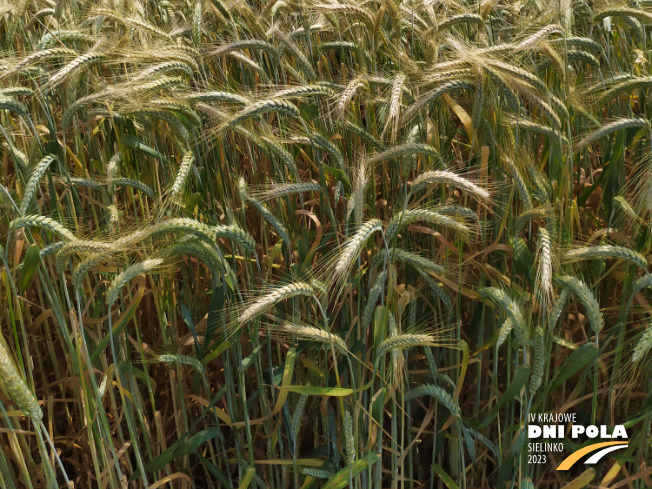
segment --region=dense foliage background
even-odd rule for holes
[[[651,487],[651,358],[652,140],[649,98],[652,87],[652,6],[649,2],[381,0],[340,3],[324,0],[163,0],[5,0],[0,5],[0,184],[2,254],[0,309],[0,486],[6,489],[56,487],[336,488]],[[630,445],[589,468],[581,463],[566,473],[553,470],[579,444],[566,440],[564,453],[549,453],[546,465],[528,464],[526,432],[528,413],[575,412],[582,424],[626,424]]]

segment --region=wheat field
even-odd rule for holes
[[[0,488],[239,488],[301,489],[652,488],[652,125],[652,3],[647,0],[614,1],[302,0],[0,0]],[[563,440],[563,452],[546,452],[547,464],[531,463],[526,432],[531,413],[572,413],[585,425],[625,425],[629,445],[594,464],[554,470],[566,455],[595,440]]]

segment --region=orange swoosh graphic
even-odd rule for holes
[[[567,470],[571,468],[574,463],[584,456],[592,452],[604,447],[616,445],[626,445],[627,443],[620,441],[613,442],[603,442],[591,445],[587,447],[581,449],[568,456],[557,468],[556,470]]]

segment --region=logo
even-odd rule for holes
[[[584,438],[601,440],[608,439],[613,441],[598,441],[575,451],[563,460],[556,470],[569,470],[583,457],[591,455],[583,462],[588,465],[596,464],[604,457],[610,453],[628,446],[626,428],[622,425],[616,425],[611,430],[605,425],[584,425],[577,422],[576,413],[531,413],[529,417],[528,432],[528,440],[537,440],[528,443],[528,463],[542,464],[547,462],[547,452],[561,452],[565,449],[563,441],[568,431],[570,439],[580,443]],[[559,440],[557,441],[545,442],[540,440]]]

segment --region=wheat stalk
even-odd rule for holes
[[[444,29],[452,27],[459,24],[469,23],[473,23],[484,24],[484,20],[481,15],[469,13],[467,13],[456,15],[451,17],[438,24],[437,29],[440,31]]]
[[[286,34],[276,27],[273,28],[274,37],[280,41],[283,46],[290,51],[297,62],[303,71],[308,77],[311,80],[315,79],[317,76],[309,61],[301,51],[297,47]]]
[[[421,221],[451,229],[459,234],[462,238],[466,238],[470,231],[466,225],[456,220],[441,214],[437,212],[425,209],[409,209],[395,214],[387,225],[385,233],[387,240],[390,241],[396,237],[400,229],[416,221]]]
[[[638,252],[622,246],[606,245],[601,245],[597,246],[591,246],[581,247],[567,251],[564,256],[565,261],[575,261],[597,259],[622,259],[628,261],[645,270],[648,266],[646,258]]]
[[[180,254],[184,254],[197,257],[201,260],[215,273],[225,275],[229,275],[233,273],[228,263],[215,248],[215,247],[204,241],[199,241],[191,239],[186,239],[166,249],[163,253],[166,257]]]
[[[398,73],[394,78],[391,90],[388,113],[383,131],[384,134],[388,129],[392,125],[392,140],[395,138],[398,128],[399,119],[403,93],[406,89],[405,85],[407,77],[404,73]]]
[[[308,397],[307,395],[301,395],[295,409],[291,422],[291,432],[295,441],[294,448],[296,454],[298,446],[298,441],[297,439],[299,434],[306,404]]]
[[[359,16],[366,24],[373,26],[374,22],[374,19],[369,11],[356,5],[338,3],[334,2],[329,4],[318,4],[311,6],[316,10],[321,11],[343,13]]]
[[[19,408],[23,413],[35,422],[39,422],[43,417],[43,413],[34,395],[28,387],[23,378],[20,374],[13,361],[9,350],[5,343],[4,338],[0,337],[0,385],[4,390],[8,396]]]
[[[606,8],[594,14],[594,22],[608,17],[619,16],[632,17],[648,24],[652,23],[652,13],[646,12],[645,10],[638,8],[630,8],[622,6],[614,8]]]
[[[411,193],[417,193],[428,185],[447,184],[462,189],[482,200],[487,200],[490,196],[489,192],[467,179],[455,173],[448,171],[436,170],[438,171],[430,171],[419,174],[412,182],[411,189]]]
[[[65,240],[69,241],[75,238],[73,233],[67,229],[61,224],[53,219],[45,216],[35,215],[27,215],[14,219],[9,225],[9,230],[18,229],[24,227],[35,227],[45,229],[58,235]]]
[[[279,144],[272,139],[267,137],[261,137],[261,139],[264,143],[269,151],[278,157],[285,165],[290,172],[296,177],[299,173],[293,156]]]
[[[241,199],[245,202],[253,205],[261,215],[277,232],[279,236],[287,246],[289,251],[291,248],[291,244],[288,232],[284,225],[280,222],[266,206],[252,197],[248,195],[246,184],[243,178],[241,178],[238,183],[238,187]]]
[[[589,145],[595,141],[622,129],[635,128],[649,128],[650,124],[646,119],[637,117],[635,118],[625,118],[619,119],[603,126],[598,130],[590,134],[581,141],[575,146],[575,149],[581,149]]]
[[[178,196],[184,185],[191,167],[194,161],[194,153],[191,151],[187,151],[184,155],[180,165],[174,182],[172,187],[171,192],[173,196]]]
[[[205,373],[205,367],[197,358],[185,355],[179,354],[160,354],[156,355],[152,361],[156,363],[175,364],[180,364],[190,366],[196,371],[200,373]]]
[[[409,390],[405,395],[405,401],[427,396],[435,398],[440,403],[454,416],[458,418],[461,414],[461,411],[455,399],[442,388],[432,384],[426,384]]]
[[[161,258],[151,258],[130,266],[121,273],[115,277],[109,286],[106,293],[107,303],[110,306],[114,304],[117,299],[121,289],[134,278],[139,275],[147,273],[160,266],[166,261]]]
[[[111,251],[104,253],[97,253],[93,254],[81,261],[72,273],[71,281],[75,290],[82,290],[84,276],[98,264],[106,259],[111,252]],[[63,262],[56,266],[59,270],[63,269]]]
[[[499,333],[498,338],[496,342],[496,348],[498,348],[502,345],[509,335],[513,329],[513,324],[512,320],[508,317],[504,321],[500,329],[499,328]]]
[[[512,126],[546,136],[554,140],[561,140],[562,144],[569,145],[569,140],[556,129],[536,122],[521,118],[517,119],[513,118],[508,120]]]
[[[144,183],[134,179],[122,177],[113,178],[106,183],[113,187],[117,185],[128,186],[139,190],[144,193],[148,196],[153,199],[155,198],[155,194],[151,187],[150,187]]]
[[[130,26],[140,29],[148,33],[165,41],[171,41],[172,39],[170,35],[155,26],[144,20],[133,16],[123,18],[117,17],[113,17],[119,20]]]
[[[345,448],[346,460],[348,465],[353,465],[356,459],[355,441],[354,437],[353,424],[353,420],[351,414],[349,410],[345,410],[343,419],[344,431]]]
[[[322,188],[319,184],[311,182],[299,182],[301,183],[274,184],[257,194],[252,193],[252,195],[258,195],[263,200],[269,200],[297,194],[312,192],[322,192]]]
[[[365,87],[365,84],[361,80],[356,78],[350,81],[340,95],[337,106],[337,110],[341,118],[344,119],[346,111],[357,91]]]
[[[253,103],[238,113],[223,126],[223,129],[229,129],[240,124],[248,119],[272,112],[279,113],[296,118],[300,118],[300,111],[291,103],[281,99],[273,98]]]
[[[309,477],[320,479],[330,479],[333,475],[333,473],[325,470],[313,468],[311,467],[301,468],[301,473]]]
[[[26,87],[20,86],[14,86],[12,87],[8,87],[0,89],[0,96],[4,97],[8,97],[33,96],[35,92],[31,89]]]
[[[568,299],[570,295],[570,293],[567,289],[563,289],[560,293],[558,297],[555,301],[549,314],[548,319],[547,327],[549,331],[553,330],[562,313]]]
[[[100,62],[107,60],[108,56],[105,53],[91,52],[86,53],[86,54],[79,56],[61,69],[61,70],[56,73],[49,79],[48,84],[52,88],[57,85],[74,72],[84,67],[87,67]]]
[[[519,196],[526,210],[534,209],[528,188],[525,182],[518,169],[510,159],[505,159],[506,164],[510,175],[513,179],[515,183],[518,190]]]
[[[218,225],[211,228],[216,239],[222,238],[227,239],[231,239],[248,251],[255,254],[255,249],[256,243],[253,237],[247,232],[235,224],[229,225]]]
[[[378,231],[382,231],[382,222],[377,219],[373,219],[364,223],[358,228],[357,232],[348,239],[339,254],[333,272],[333,276],[339,280],[343,279],[345,275],[350,269],[356,259],[369,238]]]
[[[378,356],[382,356],[393,350],[400,349],[406,349],[417,346],[423,346],[428,347],[436,345],[436,341],[433,335],[427,334],[394,334],[380,343],[379,347]]]
[[[31,205],[36,193],[36,191],[40,181],[52,162],[56,160],[55,155],[47,155],[39,161],[32,172],[25,189],[19,211],[22,215],[26,214]]]
[[[143,70],[136,73],[133,79],[134,82],[141,82],[146,79],[152,78],[154,76],[159,76],[171,73],[177,73],[181,72],[191,79],[194,75],[195,67],[183,61],[173,60],[171,61],[167,61],[155,64]]]
[[[273,98],[286,99],[296,99],[321,95],[326,96],[334,96],[336,91],[322,84],[315,84],[311,85],[304,85],[290,88],[273,93]]]
[[[522,230],[524,225],[532,221],[549,218],[551,215],[551,210],[548,206],[543,206],[523,211],[516,220],[514,228],[518,233]]]
[[[0,80],[9,77],[23,69],[33,64],[35,64],[58,58],[65,57],[77,56],[77,52],[71,49],[63,47],[57,47],[55,48],[40,50],[24,58],[13,66],[3,72],[0,72]]]
[[[389,250],[382,250],[382,252],[375,254],[372,262],[372,266],[377,266],[380,261],[386,260],[389,262],[396,261],[400,261],[410,265],[420,271],[439,273],[444,273],[444,268],[442,265],[438,264],[426,257],[413,252],[394,247]]]
[[[405,157],[417,154],[421,154],[434,157],[444,166],[446,166],[437,150],[433,147],[423,143],[405,143],[388,149],[369,158],[367,162],[369,164],[375,164],[400,157]]]
[[[382,148],[384,144],[360,126],[356,124],[349,121],[344,121],[343,124],[345,128],[354,134],[359,137],[364,141],[369,144],[374,148]]]
[[[557,278],[557,282],[564,288],[569,290],[580,302],[585,307],[589,321],[593,330],[597,333],[601,331],[604,325],[604,321],[601,313],[599,304],[586,284],[582,281],[575,277],[569,276],[562,276]]]
[[[377,301],[383,291],[385,282],[387,278],[387,273],[384,271],[379,274],[369,292],[367,297],[367,301],[364,308],[361,323],[362,327],[365,332],[371,323]]]
[[[9,139],[8,139],[3,143],[3,147],[7,150],[7,154],[12,154],[14,162],[18,165],[20,172],[25,173],[27,170],[29,165],[29,161],[26,155],[15,146]]]
[[[446,83],[427,93],[415,101],[415,103],[405,112],[405,118],[409,119],[414,116],[417,112],[445,93],[460,90],[469,90],[475,88],[475,82],[467,80],[456,80]]]
[[[632,355],[631,362],[636,363],[642,360],[646,356],[648,352],[652,350],[652,325],[649,325],[644,332],[640,337],[637,342],[634,348]]]
[[[278,56],[278,49],[267,41],[255,39],[243,39],[227,45],[225,45],[209,53],[210,55],[217,56],[223,55],[238,50],[261,50],[266,52],[274,57]]]
[[[232,103],[244,105],[247,105],[251,102],[248,98],[239,94],[221,91],[204,91],[200,92],[196,92],[185,94],[184,99],[196,102],[206,102],[215,101]]]
[[[55,43],[85,43],[87,44],[96,42],[96,39],[92,36],[80,31],[74,30],[56,29],[56,35],[51,32],[47,32],[42,36],[37,45],[37,49],[44,49]]]
[[[316,327],[289,323],[285,323],[280,328],[280,330],[291,335],[295,335],[299,338],[305,340],[331,344],[331,343],[339,350],[347,354],[348,350],[347,345],[341,337],[337,335]]]
[[[315,290],[311,285],[304,282],[295,282],[272,290],[262,296],[251,304],[242,312],[238,318],[238,324],[243,325],[285,299],[301,296],[312,297],[316,297]]]
[[[190,122],[196,126],[202,126],[202,118],[193,110],[191,106],[185,103],[172,100],[162,99],[157,100],[152,100],[148,102],[156,110],[163,109],[173,113],[174,114],[176,112],[186,117]]]
[[[614,204],[621,209],[622,212],[633,222],[639,223],[642,222],[642,218],[638,215],[634,209],[629,203],[623,196],[615,196],[614,199]]]
[[[520,341],[524,344],[529,339],[530,335],[521,307],[517,304],[515,300],[508,295],[504,290],[493,287],[479,289],[478,293],[500,307],[510,319],[513,327],[518,336]]]
[[[544,335],[543,329],[540,327],[536,327],[532,336],[533,344],[533,353],[529,383],[529,390],[531,394],[536,392],[540,387],[542,382],[546,358]]]
[[[538,300],[545,311],[553,295],[553,286],[552,282],[553,272],[552,244],[549,232],[541,226],[538,230],[539,240],[538,246],[539,250],[538,256],[537,279],[537,292]]]
[[[65,262],[72,254],[90,253],[94,256],[100,255],[106,257],[110,254],[119,251],[122,243],[108,243],[86,240],[71,240],[63,245],[59,250],[56,257],[56,268],[60,271],[64,269]],[[85,270],[82,268],[79,272],[83,274]],[[91,265],[85,264],[84,268]],[[98,263],[96,259],[94,263]]]
[[[594,87],[588,90],[588,94],[593,94],[597,91],[601,92],[596,99],[598,103],[602,103],[613,100],[617,96],[623,93],[630,93],[637,90],[643,90],[652,87],[652,76],[650,77],[638,77],[626,80],[616,84],[611,88],[603,92],[604,86],[602,85]]]
[[[519,51],[524,50],[529,48],[541,41],[541,40],[546,39],[551,35],[555,33],[561,34],[565,32],[562,27],[557,24],[552,24],[542,28],[536,32],[521,41],[521,42],[514,46],[515,51]]]

